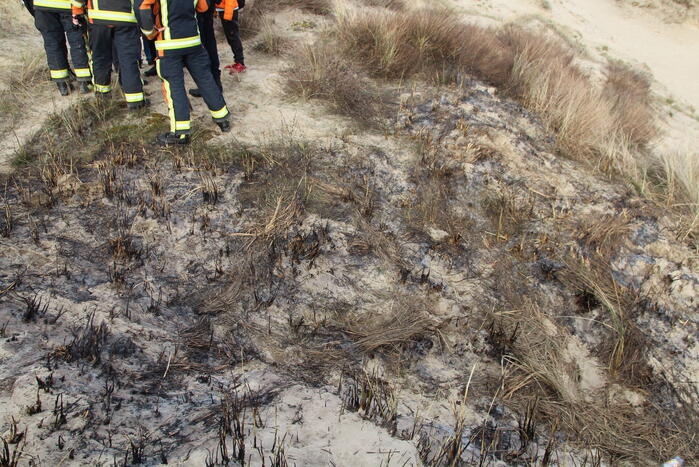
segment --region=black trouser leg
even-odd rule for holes
[[[151,40],[144,36],[142,36],[143,49],[146,57],[147,62],[150,66],[155,64],[155,60],[157,56],[157,52],[155,46],[155,41]]]
[[[90,26],[90,46],[92,53],[92,66],[94,77],[93,81],[96,94],[104,94],[108,93],[112,91],[111,81],[113,54],[113,33],[114,29],[103,25],[94,24]]]
[[[163,89],[168,107],[171,126],[171,132],[178,134],[187,134],[191,133],[191,127],[189,103],[185,89],[184,72],[185,60],[186,52],[168,50],[165,55],[156,60],[156,63],[159,75],[163,81]],[[206,58],[206,54],[203,49],[199,47],[204,55]],[[207,63],[207,73],[211,74]]]
[[[214,28],[213,10],[202,13],[198,13],[197,17],[202,44],[209,56],[211,71],[217,86],[222,90],[220,62],[218,54],[217,45]]]
[[[211,73],[209,60],[206,52],[203,47],[194,47],[185,56],[185,64],[196,84],[215,121],[219,121],[227,119],[229,115],[224,98]]]
[[[143,88],[138,63],[140,57],[141,45],[140,41],[141,33],[138,27],[134,26],[124,26],[114,27],[114,42],[120,66],[121,85],[127,102],[138,102],[144,100]]]
[[[239,11],[235,11],[232,20],[225,20],[221,15],[221,22],[227,41],[231,48],[234,55],[235,62],[244,65],[244,54],[242,42],[240,38],[238,15],[239,17]]]
[[[35,26],[40,32],[42,36],[48,64],[50,70],[51,78],[56,81],[67,81],[69,76],[68,70],[69,66],[67,56],[66,41],[63,26],[61,22],[61,13],[50,12],[38,9],[35,12]]]
[[[75,74],[78,81],[83,81],[87,82],[91,81],[91,76],[83,28],[75,29],[72,20],[71,14],[63,14],[61,17],[61,22],[70,47],[70,52]]]

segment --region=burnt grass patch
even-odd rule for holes
[[[211,465],[243,458],[251,449],[250,418],[278,395],[248,389],[231,370],[262,363],[289,384],[323,389],[343,375],[336,391],[345,409],[399,437],[413,441],[427,466],[498,460],[527,463],[551,458],[559,440],[609,460],[671,457],[678,452],[694,455],[686,444],[691,418],[673,425],[651,405],[631,408],[622,402],[609,411],[596,400],[572,399],[578,380],[568,389],[565,346],[575,335],[600,363],[606,379],[642,392],[658,387],[673,400],[664,407],[676,412],[682,397],[644,364],[652,344],[638,320],[652,308],[652,297],[640,297],[610,274],[631,232],[622,215],[614,222],[584,222],[546,186],[535,185],[508,166],[506,151],[489,131],[503,132],[535,163],[549,145],[494,123],[512,106],[475,92],[443,99],[427,98],[405,107],[410,116],[396,135],[415,150],[406,158],[374,146],[318,145],[284,136],[256,147],[207,144],[210,132],[198,131],[190,148],[157,149],[147,141],[160,118],[142,115],[140,133],[122,123],[119,108],[107,119],[95,109],[86,109],[87,126],[53,122],[84,143],[78,157],[71,157],[66,146],[53,147],[53,130],[38,133],[21,167],[7,181],[2,203],[11,211],[11,228],[5,227],[0,293],[4,336],[21,337],[18,329],[43,339],[34,357],[40,389],[54,393],[26,404],[33,412],[52,406],[52,415],[42,426],[32,422],[30,430],[55,450],[87,458],[103,451],[117,464],[163,462],[193,439],[207,436],[218,443],[207,459]],[[410,387],[441,401],[457,386],[450,426],[404,414],[397,385],[410,377]],[[282,465],[285,457],[281,435],[262,450]],[[570,315],[575,313],[603,324],[584,334]],[[479,407],[479,421],[467,420],[466,403]],[[471,385],[469,376],[478,365],[486,368],[483,377]],[[450,369],[442,374],[423,363],[428,359]],[[480,104],[482,112],[464,112],[463,104]],[[620,443],[624,429],[636,438]],[[608,429],[616,414],[621,428]],[[368,361],[383,371],[367,372]],[[653,434],[671,433],[665,443]],[[265,422],[259,418],[251,423],[262,430]],[[628,219],[639,217],[632,207]]]

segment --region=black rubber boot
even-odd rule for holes
[[[112,93],[110,92],[105,93],[97,92],[95,93],[97,101],[102,103],[106,103],[110,101],[112,97]]]
[[[162,146],[179,145],[185,145],[190,143],[190,135],[186,134],[177,135],[171,132],[161,134],[156,137],[156,143]]]
[[[226,133],[231,131],[231,127],[230,120],[226,119],[221,121],[216,121],[216,123],[219,127],[221,131],[221,132]]]
[[[148,99],[143,99],[145,100],[134,102],[127,102],[127,108],[130,110],[136,110],[141,109],[147,107],[150,103]]]
[[[70,93],[70,88],[68,83],[64,81],[57,81],[56,84],[61,95],[62,96],[68,96]]]
[[[194,97],[201,98],[202,96],[200,91],[198,88],[194,88],[189,90],[189,94]]]
[[[91,92],[91,88],[90,83],[82,81],[79,84],[79,89],[81,94],[88,94]]]

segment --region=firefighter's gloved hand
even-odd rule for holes
[[[73,28],[77,30],[81,29],[85,27],[87,22],[84,14],[79,14],[77,15],[72,15],[72,18]]]

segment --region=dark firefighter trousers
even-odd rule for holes
[[[68,51],[66,45],[66,37],[70,47],[70,51],[75,75],[78,81],[91,81],[91,75],[85,42],[82,29],[75,29],[72,22],[72,16],[70,12],[53,12],[39,9],[35,9],[35,25],[42,35],[43,41],[51,76],[54,81],[69,81],[69,73]]]
[[[163,89],[168,106],[172,132],[176,134],[191,134],[190,109],[185,87],[184,68],[186,67],[196,84],[215,121],[228,120],[229,114],[224,98],[211,73],[210,61],[205,49],[201,45],[182,49],[168,50],[156,61],[158,73],[163,82]]]
[[[234,11],[232,20],[227,20],[223,19],[223,15],[221,15],[221,22],[227,42],[231,48],[234,55],[234,59],[235,63],[239,63],[244,66],[244,52],[242,42],[240,38],[239,23],[239,10]]]
[[[214,11],[213,9],[209,11],[197,13],[198,25],[202,44],[209,56],[211,72],[218,87],[222,90],[220,63],[218,54],[217,45],[214,29]]]
[[[141,33],[137,25],[112,26],[114,27],[98,24],[90,24],[90,45],[92,53],[92,62],[95,93],[102,94],[111,92],[112,88],[111,84],[112,64],[117,62],[120,75],[120,83],[127,102],[132,103],[144,101],[143,85],[140,77],[139,62],[141,54]]]

